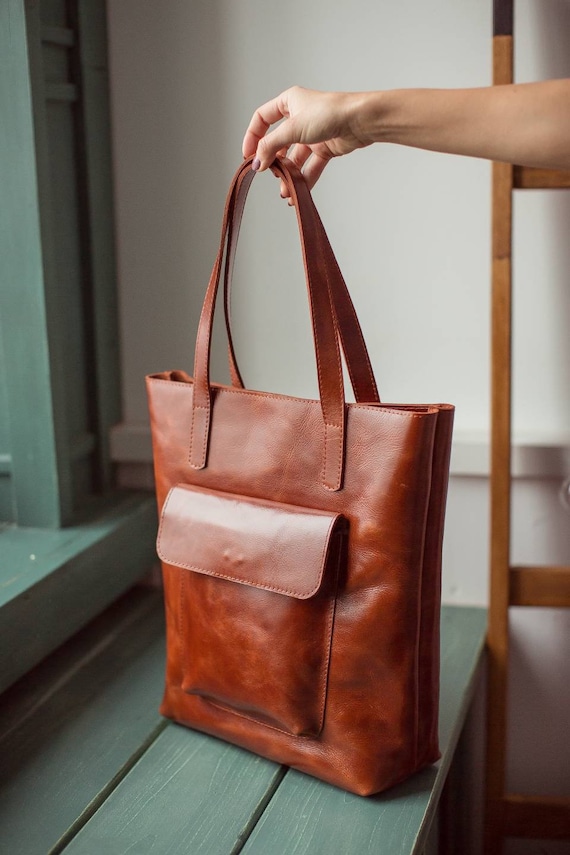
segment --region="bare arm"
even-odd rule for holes
[[[570,79],[456,90],[417,89],[354,93],[318,92],[295,86],[259,108],[252,118],[243,142],[244,157],[256,153],[260,170],[267,169],[277,153],[284,153],[293,145],[289,155],[304,171],[310,187],[316,182],[330,159],[377,142],[387,142],[436,151],[548,168],[570,169]],[[271,125],[283,118],[282,122],[269,132]]]

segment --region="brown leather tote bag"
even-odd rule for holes
[[[439,620],[441,552],[453,414],[451,405],[381,404],[355,311],[304,179],[287,159],[276,160],[273,171],[287,183],[297,214],[307,282],[320,396],[316,401],[245,389],[236,363],[229,322],[229,291],[241,215],[253,176],[250,158],[235,172],[226,203],[220,246],[199,322],[193,378],[182,371],[169,371],[147,377],[160,522],[157,548],[163,564],[167,628],[167,672],[162,714],[364,796],[394,785],[438,757]],[[223,277],[232,386],[210,383],[209,359],[216,294]],[[341,351],[343,352],[357,403],[345,403]]]

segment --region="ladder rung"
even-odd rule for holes
[[[513,187],[520,189],[559,189],[570,188],[570,171],[537,168],[521,166],[515,166],[513,174]]]
[[[563,798],[517,795],[508,795],[504,797],[505,811],[505,835],[509,836],[534,839],[570,839],[570,798]]]
[[[558,566],[512,566],[510,570],[510,584],[509,601],[510,605],[525,606],[570,607],[570,567]]]

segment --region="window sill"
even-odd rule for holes
[[[58,530],[37,529],[8,526],[0,531],[0,691],[16,680],[89,621],[115,599],[149,571],[155,559],[155,541],[157,522],[155,498],[149,493],[123,493],[115,498],[97,517],[84,524]]]

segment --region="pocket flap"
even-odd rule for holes
[[[178,567],[303,599],[311,598],[322,585],[327,564],[332,560],[337,561],[342,532],[346,529],[346,519],[339,514],[256,499],[185,485],[177,485],[171,489],[163,507],[157,541],[158,556],[166,563]]]

